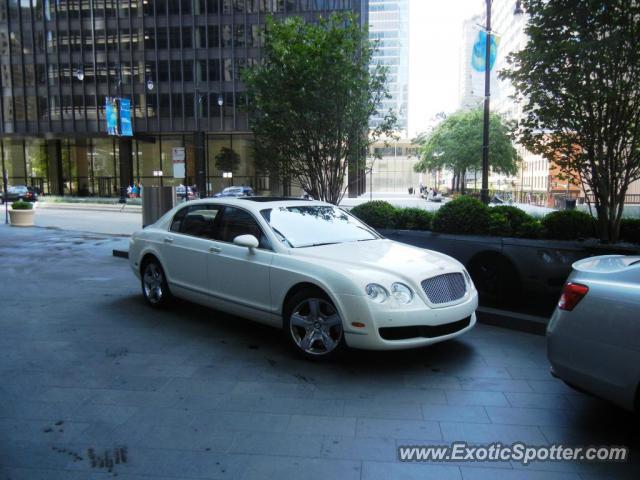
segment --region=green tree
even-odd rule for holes
[[[516,100],[522,103],[524,116],[519,125],[520,141],[529,149],[556,163],[565,179],[571,181],[594,193],[600,239],[604,242],[614,242],[618,240],[625,195],[630,183],[640,177],[640,51],[637,44],[640,34],[640,2],[636,0],[525,0],[524,5],[531,17],[526,29],[529,40],[524,49],[509,56],[510,68],[501,74],[513,82],[516,90]]]
[[[481,109],[461,110],[447,117],[428,134],[419,136],[421,160],[414,166],[415,172],[423,172],[445,168],[453,171],[455,178],[463,180],[467,171],[480,169],[482,164],[482,153],[483,113]],[[497,113],[490,113],[490,126],[489,163],[492,170],[498,173],[513,175],[517,172],[518,156],[511,139],[509,127]],[[458,182],[464,190],[464,181]]]
[[[389,134],[395,121],[394,115],[388,115],[384,122],[367,136],[368,118],[377,113],[380,103],[389,96],[386,90],[386,72],[382,65],[369,70],[369,64],[375,47],[369,42],[367,30],[360,27],[358,17],[352,14],[334,14],[327,18],[321,18],[317,24],[304,22],[301,17],[292,17],[281,21],[267,20],[263,63],[243,72],[249,100],[250,126],[256,137],[256,162],[259,169],[298,185],[314,197],[337,204],[345,193],[345,174],[359,163],[363,164],[367,145],[384,134]]]
[[[235,172],[241,162],[240,155],[232,149],[227,147],[222,147],[219,153],[215,157],[215,165],[218,170],[224,172]]]

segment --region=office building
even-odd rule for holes
[[[162,185],[197,184],[199,192],[213,192],[231,183],[252,185],[257,192],[269,190],[268,178],[255,171],[248,119],[243,107],[247,100],[240,76],[241,69],[260,63],[266,16],[300,15],[309,20],[338,11],[354,11],[364,24],[367,18],[367,0],[0,0],[0,148],[10,184],[30,184],[51,195],[117,196],[130,184]],[[241,160],[232,178],[223,178],[219,160],[223,148],[232,149]],[[186,161],[186,179],[174,174],[174,166]],[[107,126],[107,103],[117,122]]]
[[[374,128],[382,122],[386,114],[391,110],[397,115],[397,129],[406,137],[408,126],[409,80],[409,0],[369,0],[369,36],[371,40],[378,42],[378,49],[372,59],[372,67],[376,65],[382,65],[388,68],[388,90],[391,97],[383,102],[378,115],[370,118],[370,127]]]

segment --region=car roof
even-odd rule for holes
[[[210,198],[199,200],[195,200],[187,202],[188,205],[207,204],[213,204],[235,206],[241,207],[253,211],[257,213],[264,209],[280,207],[309,206],[334,206],[334,205],[324,202],[299,198],[283,197],[219,197],[215,198]]]

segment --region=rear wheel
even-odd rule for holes
[[[172,296],[170,292],[164,271],[159,263],[156,259],[151,259],[145,262],[141,270],[141,276],[142,292],[144,297],[148,304],[154,308],[161,308],[165,307],[170,303]]]
[[[345,346],[342,320],[333,303],[325,293],[318,289],[305,289],[292,296],[285,309],[284,320],[286,334],[295,350],[300,354],[309,359],[322,359],[335,358],[344,352]]]

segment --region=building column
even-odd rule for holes
[[[120,198],[121,202],[126,200],[126,191],[128,186],[132,185],[134,181],[133,170],[133,153],[132,148],[133,142],[131,137],[118,137],[119,147],[119,168]]]
[[[202,131],[195,131],[193,140],[194,148],[194,182],[197,188],[197,192],[204,196],[207,194],[206,189],[205,155],[206,149],[205,150],[206,134]]]
[[[54,140],[48,140],[46,143],[47,169],[50,183],[50,193],[53,195],[64,195],[64,184],[62,158],[62,142],[58,139]]]
[[[88,196],[90,193],[89,188],[90,178],[90,174],[87,143],[86,139],[76,139],[74,147],[78,181],[77,194],[79,196]]]

